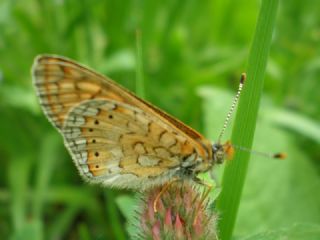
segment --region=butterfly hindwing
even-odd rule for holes
[[[120,102],[108,100],[100,99],[86,101],[72,108],[65,121],[62,130],[66,145],[71,154],[74,161],[82,176],[90,181],[97,182],[107,185],[114,185],[118,187],[131,185],[135,186],[139,182],[149,179],[146,183],[154,184],[167,175],[174,175],[180,168],[183,156],[181,152],[190,146],[186,145],[186,138],[166,129],[159,124],[156,119],[139,109]],[[194,149],[190,148],[190,154],[194,153]]]

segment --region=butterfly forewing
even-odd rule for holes
[[[90,182],[97,182],[118,187],[131,188],[147,188],[148,186],[160,184],[168,180],[184,167],[201,163],[204,169],[207,169],[208,162],[212,155],[210,143],[198,133],[172,117],[118,85],[111,80],[65,58],[52,56],[40,56],[35,61],[33,68],[34,83],[44,111],[51,122],[62,134],[74,161],[82,176]]]
[[[44,111],[53,124],[60,130],[69,110],[74,106],[85,100],[99,98],[106,98],[120,101],[124,101],[124,98],[120,94],[116,94],[111,84],[109,84],[107,79],[71,61],[60,57],[40,56],[35,61],[33,68],[34,84],[38,93],[39,98]]]

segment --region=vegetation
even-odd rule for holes
[[[127,224],[133,213],[132,203],[136,202],[133,192],[107,189],[87,184],[81,180],[59,135],[46,119],[41,111],[31,83],[30,69],[35,55],[43,53],[52,53],[67,56],[85,64],[108,76],[142,96],[201,132],[210,139],[216,140],[238,85],[240,74],[250,68],[249,53],[262,1],[194,1],[144,1],[140,0],[98,1],[80,0],[16,1],[0,0],[0,161],[2,172],[0,176],[0,235],[4,239],[126,239],[134,229]],[[261,99],[253,145],[254,150],[269,152],[286,151],[289,157],[283,162],[252,155],[249,167],[245,174],[246,179],[238,212],[233,233],[233,239],[280,239],[285,236],[291,239],[318,239],[320,235],[320,157],[319,153],[320,135],[320,97],[319,93],[320,53],[320,5],[317,0],[303,1],[294,0],[289,3],[283,0],[279,3],[266,71]],[[223,167],[217,167],[217,175],[221,182]],[[232,125],[227,130],[224,140],[230,138]]]

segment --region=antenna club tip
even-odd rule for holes
[[[274,158],[281,159],[286,159],[287,158],[287,154],[285,153],[277,153],[273,155]]]
[[[241,74],[240,83],[243,84],[245,83],[243,82],[245,82],[247,78],[247,74],[245,72]]]

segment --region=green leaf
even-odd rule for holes
[[[264,232],[252,235],[252,236],[239,239],[240,240],[281,240],[285,239],[292,240],[299,240],[303,239],[310,240],[318,240],[320,235],[320,226],[319,224],[299,223],[301,224],[296,224],[291,227],[277,230]]]
[[[116,198],[116,202],[119,208],[122,213],[126,218],[126,229],[130,236],[134,239],[133,236],[137,236],[137,235],[140,231],[141,230],[137,227],[140,224],[136,222],[139,221],[137,211],[139,211],[137,203],[139,202],[137,197],[133,197],[128,195],[121,195]]]
[[[238,214],[238,219],[235,229],[235,236],[247,235],[253,233],[289,226],[297,222],[320,222],[320,217],[319,212],[320,192],[316,190],[320,188],[320,180],[313,162],[308,160],[307,156],[303,149],[296,146],[295,139],[296,135],[278,127],[261,117],[257,124],[257,130],[253,149],[267,153],[271,152],[284,151],[288,153],[287,159],[281,160],[266,158],[252,154],[249,168]],[[262,113],[269,110],[271,106],[265,107],[262,104]],[[265,117],[265,114],[260,115]]]
[[[306,117],[301,114],[296,113],[292,111],[286,111],[282,110],[274,111],[274,109],[271,109],[271,110],[265,113],[265,117],[270,121],[281,126],[289,129],[303,136],[305,136],[311,139],[316,142],[320,143],[320,124]]]
[[[136,209],[137,203],[137,199],[129,195],[121,195],[116,198],[116,202],[122,214],[128,219],[132,218],[131,217],[134,213]]]

